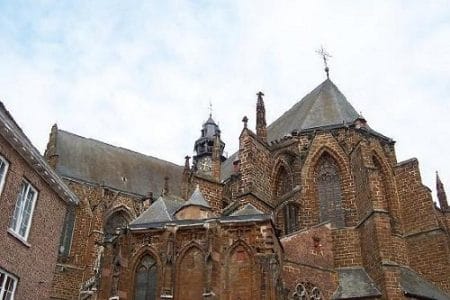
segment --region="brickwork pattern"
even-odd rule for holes
[[[67,206],[48,185],[11,146],[4,138],[0,136],[0,153],[9,163],[9,168],[6,176],[3,190],[0,197],[0,267],[13,275],[17,276],[19,280],[16,291],[16,299],[49,299],[53,275],[52,271],[56,266],[61,232]],[[19,192],[20,185],[25,178],[38,192],[27,241],[23,242],[8,232]]]

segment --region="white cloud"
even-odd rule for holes
[[[173,161],[181,164],[185,154],[191,154],[194,140],[198,137],[201,124],[207,117],[209,100],[213,103],[215,119],[219,122],[230,154],[237,148],[242,116],[246,114],[254,125],[255,94],[259,89],[265,91],[268,121],[272,121],[321,82],[324,78],[323,66],[314,51],[323,43],[332,54],[331,77],[357,110],[361,110],[373,128],[397,140],[398,160],[418,156],[425,184],[434,188],[434,170],[439,169],[443,180],[450,183],[450,160],[443,153],[448,146],[450,76],[450,11],[446,2],[336,1],[317,1],[313,3],[298,1],[229,1],[209,3],[180,1],[170,2],[151,1],[141,4],[118,1],[68,3],[48,1],[37,5],[0,4],[0,91],[0,96],[27,134],[40,150],[44,149],[51,124],[56,121],[62,129]]]

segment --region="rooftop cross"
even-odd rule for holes
[[[323,47],[322,45],[321,48],[315,51],[321,56],[322,56],[325,67],[325,71],[327,75],[328,80],[329,78],[329,68],[327,62],[328,58],[332,57]]]
[[[210,117],[212,117],[212,113],[213,109],[212,110],[212,105],[211,101],[209,101],[209,105],[208,110],[209,108],[209,113]]]
[[[263,95],[264,97],[264,93],[260,91],[260,93],[259,91],[256,95],[259,97],[257,98],[262,98]]]

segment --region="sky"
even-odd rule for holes
[[[242,0],[212,1],[14,1],[0,0],[0,98],[39,151],[44,152],[52,124],[57,123],[61,129],[181,164],[186,154],[192,155],[194,141],[200,136],[201,125],[208,117],[211,102],[213,117],[220,126],[228,155],[236,152],[244,114],[250,118],[249,127],[254,128],[256,92],[264,91],[267,119],[269,124],[324,80],[323,62],[315,51],[323,45],[330,54],[330,77],[356,109],[361,112],[372,128],[395,140],[398,162],[414,157],[418,158],[424,184],[435,191],[435,171],[439,170],[440,178],[450,189],[450,159],[447,153],[450,146],[450,1],[246,1]]]

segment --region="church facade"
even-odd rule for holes
[[[397,162],[393,140],[372,129],[363,117],[359,115],[331,80],[327,79],[271,124],[266,125],[264,93],[257,93],[255,132],[247,127],[248,117],[243,117],[243,128],[239,137],[239,150],[228,158],[223,156],[225,144],[221,139],[220,129],[211,116],[203,125],[200,138],[194,142],[195,155],[192,159],[186,155],[184,167],[97,141],[80,137],[53,126],[45,157],[80,200],[80,205],[67,213],[58,262],[54,275],[52,299],[382,299],[450,299],[450,212],[442,183],[438,180],[439,207],[434,205],[430,190],[422,183],[417,159]]]

